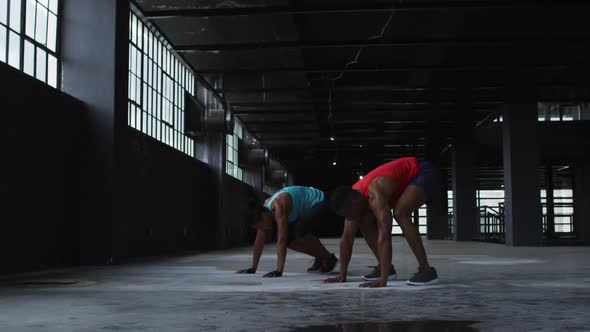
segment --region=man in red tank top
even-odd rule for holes
[[[377,258],[379,264],[377,273],[363,277],[373,281],[361,284],[360,287],[383,287],[387,285],[387,281],[396,278],[395,271],[391,263],[392,258],[391,235],[393,217],[400,226],[411,249],[416,257],[419,264],[419,271],[406,282],[410,285],[430,285],[439,282],[436,270],[429,265],[426,253],[418,230],[411,220],[411,213],[427,202],[437,185],[437,180],[433,166],[428,162],[419,162],[413,157],[405,157],[393,161],[374,169],[351,187],[340,187],[333,191],[331,201],[332,207],[337,214],[345,217],[345,225],[340,244],[340,276],[328,279],[325,282],[345,282],[355,236],[359,228],[368,244]]]

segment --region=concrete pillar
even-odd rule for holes
[[[250,167],[243,169],[244,182],[255,188],[258,192],[262,192],[263,188],[263,171],[262,173],[263,166],[257,166],[255,167]],[[243,131],[244,136],[243,137],[244,141],[252,145],[256,145],[256,147],[259,147],[258,142],[254,136],[250,134],[246,127]]]
[[[452,158],[452,182],[454,194],[453,197],[453,219],[454,239],[457,241],[469,241],[478,237],[479,229],[479,219],[476,204],[476,166],[475,153],[476,147],[474,142],[472,110],[470,109],[470,105],[462,105],[457,117],[456,122],[457,126],[455,131],[456,135],[453,145]]]
[[[476,205],[475,163],[473,159],[473,152],[474,148],[471,142],[464,142],[456,142],[453,147],[452,160],[453,208],[453,221],[454,239],[457,241],[470,241],[477,237],[478,223],[478,219]]]
[[[206,218],[207,222],[203,227],[203,231],[209,235],[206,238],[204,247],[211,248],[223,248],[226,241],[225,231],[226,227],[223,223],[223,203],[224,197],[223,193],[226,157],[226,133],[210,132],[205,135],[195,140],[195,148],[196,158],[206,163],[210,169],[212,176],[209,182],[206,186],[209,193],[209,206]],[[196,94],[198,100],[208,109],[218,108],[223,107],[208,89],[195,78]],[[218,82],[215,77],[206,77],[205,79],[213,86],[218,86]]]
[[[430,199],[427,205],[427,238],[433,240],[439,239],[440,240],[449,238],[450,236],[448,224],[448,207],[447,184],[447,180],[446,171],[438,169],[439,177],[439,183],[433,195]]]
[[[574,231],[576,234],[577,239],[585,245],[590,245],[590,162],[575,164],[574,173],[574,184],[573,188],[574,192]]]
[[[440,106],[439,91],[435,89],[432,92],[431,98],[432,104],[432,108],[428,114],[427,127],[428,137],[426,138],[425,155],[425,159],[431,162],[435,166],[438,177],[438,184],[435,191],[429,199],[427,206],[427,238],[432,240],[437,239],[444,239],[450,237],[449,233],[447,211],[448,207],[447,194],[447,180],[446,171],[442,169],[442,161],[441,152],[446,147],[446,143],[443,138],[447,136],[441,132]]]
[[[440,154],[443,148],[442,140],[440,138],[440,134],[436,136],[432,136],[427,140],[426,149],[426,160],[432,162],[436,169],[438,181],[434,191],[427,204],[427,239],[444,239],[449,237],[448,226],[447,208],[448,203],[447,190],[447,180],[446,171],[442,169],[442,164]],[[432,124],[429,128],[438,126]]]
[[[127,242],[124,237],[126,230],[124,208],[119,205],[126,192],[121,188],[117,163],[122,154],[120,142],[124,137],[127,126],[127,106],[129,1],[105,0],[78,0],[63,2],[61,51],[62,67],[62,88],[64,92],[84,102],[86,109],[85,115],[90,129],[88,133],[88,151],[82,151],[87,163],[83,166],[81,184],[86,189],[81,195],[82,211],[93,211],[80,219],[80,263],[102,263],[125,256]],[[116,217],[121,218],[122,222],[117,222]]]
[[[505,106],[503,114],[503,152],[505,199],[505,237],[507,245],[516,246],[540,246],[543,241],[540,197],[539,174],[538,170],[539,164],[539,153],[537,133],[538,121],[537,122],[538,112],[536,103],[513,103]]]

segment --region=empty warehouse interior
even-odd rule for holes
[[[297,0],[132,0],[0,0],[0,97],[3,113],[3,229],[0,234],[3,259],[0,268],[0,331],[459,331],[588,330],[590,298],[590,60],[590,2],[579,0]],[[402,165],[406,168],[383,173],[381,165]],[[383,267],[390,247],[392,254],[389,275]]]

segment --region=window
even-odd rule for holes
[[[562,108],[562,112],[561,117],[562,115],[562,121],[572,121],[576,119],[579,119],[580,109],[579,105],[567,105]]]
[[[505,195],[504,190],[476,190],[476,203],[479,209],[479,226],[481,234],[495,234],[504,232],[503,219],[503,210],[500,205],[505,199]]]
[[[454,231],[453,216],[454,211],[453,208],[453,191],[448,189],[447,194],[447,203],[448,211],[447,215],[448,219],[448,224],[449,234],[453,236]]]
[[[590,103],[573,103],[569,102],[557,103],[538,102],[538,121],[542,122],[547,121],[557,122],[558,121],[571,121],[586,120],[590,119]],[[492,122],[498,123],[503,122],[503,116],[498,116]]]
[[[417,210],[418,214],[416,217],[416,210],[412,214],[412,222],[416,223],[417,221],[418,228],[420,235],[427,235],[427,205],[424,205]],[[400,235],[404,233],[401,228],[398,224],[395,219],[393,219],[392,226],[392,235]]]
[[[504,190],[478,190],[476,194],[477,200],[477,206],[481,208],[482,207],[487,207],[497,209],[500,203],[504,202]]]
[[[60,80],[59,73],[58,29],[59,23],[59,5],[58,0],[0,0],[0,60],[57,89]]]
[[[242,124],[236,118],[233,135],[226,135],[226,152],[227,156],[226,161],[226,173],[230,175],[241,181],[243,180],[243,170],[238,167],[238,145],[239,139],[243,139],[243,129]]]
[[[573,189],[554,189],[554,221],[555,227],[554,231],[558,233],[569,233],[573,232],[573,218],[574,214],[573,199]]]
[[[183,134],[184,126],[184,94],[186,90],[194,96],[194,77],[188,66],[184,64],[178,55],[173,52],[165,39],[154,31],[139,16],[132,12],[130,16],[129,27],[129,42],[128,125],[172,147],[194,157],[194,141]]]
[[[539,107],[538,116],[538,121],[545,121],[546,119],[547,114],[547,110],[543,107]]]
[[[587,114],[587,104],[581,103],[549,103],[542,102],[538,103],[539,115],[539,121],[577,121],[583,119],[583,114]]]
[[[427,233],[427,207],[428,206],[424,205],[418,209],[418,215],[417,217],[419,233],[422,235],[426,235]],[[415,212],[414,211],[413,216],[414,220],[416,220]]]
[[[554,202],[553,206],[554,212],[554,233],[572,233],[573,231],[574,205],[573,207],[573,189],[553,189]],[[541,198],[544,230],[547,228],[547,194],[546,189],[541,189]]]

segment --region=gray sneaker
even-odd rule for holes
[[[362,277],[365,280],[370,281],[379,280],[381,276],[381,272],[380,271],[379,266],[373,266],[373,269],[371,273],[367,274]],[[397,276],[395,269],[393,265],[391,265],[389,273],[388,278],[389,281],[394,280],[398,277]]]
[[[420,269],[407,281],[407,285],[414,286],[423,286],[436,284],[439,282],[437,273],[434,267],[429,268],[424,270]]]

